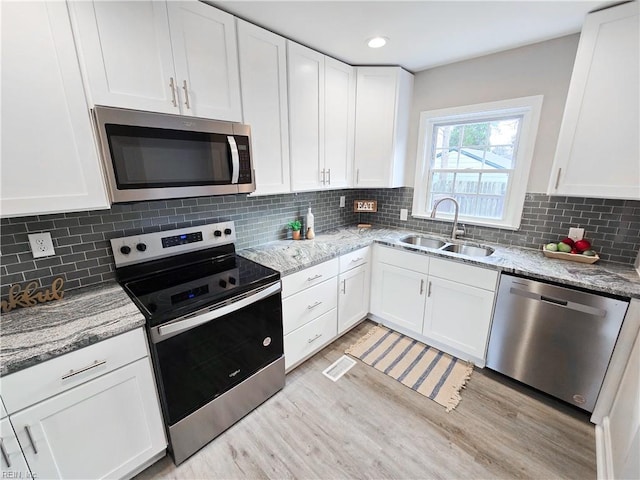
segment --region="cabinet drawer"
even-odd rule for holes
[[[285,335],[332,309],[337,308],[337,277],[334,278],[304,290],[298,293],[288,297],[283,300],[283,326]]]
[[[370,247],[366,247],[343,255],[339,258],[339,272],[342,273],[346,271],[369,262],[370,252]]]
[[[430,257],[417,253],[413,253],[403,250],[395,248],[379,246],[376,246],[374,257],[376,261],[388,264],[426,274],[429,270]]]
[[[2,378],[2,397],[8,413],[10,414],[48,398],[148,355],[146,341],[142,328],[131,331],[25,369]]]
[[[333,309],[325,314],[297,329],[284,337],[285,367],[287,369],[319,350],[334,339],[337,335],[337,309]]]
[[[429,268],[429,275],[480,288],[491,291],[495,291],[498,274],[496,271],[457,262],[433,258],[432,257]]]
[[[285,298],[311,286],[321,283],[338,274],[339,261],[337,257],[326,262],[319,264],[298,272],[286,276],[282,278],[282,297]]]

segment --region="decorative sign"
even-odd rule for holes
[[[367,212],[371,213],[373,212],[377,212],[377,200],[354,200],[354,212]]]
[[[1,300],[1,312],[6,313],[16,308],[33,306],[39,303],[43,303],[54,300],[61,300],[64,295],[63,289],[64,279],[58,276],[52,283],[50,288],[43,291],[37,291],[38,285],[36,281],[30,282],[23,290],[20,284],[15,284],[10,287],[8,300]]]

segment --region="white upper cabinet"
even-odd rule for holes
[[[138,1],[134,2],[72,1],[69,5],[80,58],[88,84],[91,104],[104,105],[158,112],[183,114],[223,120],[241,121],[241,113],[234,17],[203,3],[195,1],[174,2]]]
[[[290,133],[290,145],[292,188],[294,191],[305,190],[316,190],[322,187],[322,173],[324,158],[324,107],[324,55],[293,42],[287,40],[288,50],[289,107]]]
[[[286,40],[282,37],[237,18],[237,29],[242,99],[243,121],[251,126],[253,162],[255,170],[256,184],[255,194],[273,194],[290,192],[289,133],[286,67]]]
[[[638,142],[639,122],[640,86],[639,2],[631,2],[588,15],[583,26],[570,85],[548,190],[548,194],[557,195],[640,199],[640,146]]]
[[[413,75],[398,67],[357,67],[357,78],[355,144],[355,186],[361,188],[384,187],[398,187],[404,185],[404,171],[409,123],[410,106],[413,87]]]
[[[5,217],[110,208],[99,163],[66,5],[60,2],[2,2],[2,112],[2,136],[1,214]]]
[[[356,81],[354,68],[348,65],[331,58],[325,56],[324,71],[325,84],[324,149],[324,188],[345,188],[352,185],[353,158],[354,150],[355,106]]]
[[[353,144],[355,105],[355,92],[354,69],[350,66],[288,40],[289,109],[290,131],[291,176],[292,190],[299,191],[349,187],[352,183]]]

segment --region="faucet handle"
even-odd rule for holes
[[[465,234],[464,225],[462,228],[458,228],[455,232],[455,236],[464,236]]]

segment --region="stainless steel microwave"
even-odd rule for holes
[[[113,203],[187,197],[247,193],[255,191],[254,172],[252,162],[250,127],[242,124],[176,115],[154,113],[108,107],[96,106],[93,110],[110,197]]]

